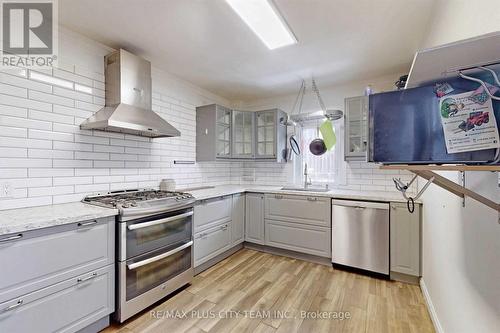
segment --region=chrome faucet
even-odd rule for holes
[[[308,181],[308,178],[307,163],[305,163],[304,168],[304,189],[307,189],[309,185],[313,185],[312,184],[310,177]]]

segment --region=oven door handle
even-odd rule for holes
[[[162,219],[151,221],[135,224],[134,224],[127,226],[128,230],[135,230],[143,228],[149,227],[160,224],[168,223],[172,221],[178,220],[187,217],[194,215],[192,211]]]
[[[133,270],[135,269],[143,266],[160,260],[175,254],[176,253],[181,251],[193,245],[193,241],[184,244],[174,249],[164,253],[157,256],[152,257],[139,262],[134,263],[127,265],[127,266],[129,270]]]

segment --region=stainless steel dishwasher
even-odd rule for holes
[[[352,267],[385,275],[389,275],[389,204],[385,203],[341,200],[334,199],[332,202],[332,263]]]

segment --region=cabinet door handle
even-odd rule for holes
[[[19,307],[23,304],[23,300],[21,298],[17,303],[9,306],[3,309],[3,312],[6,312],[14,309]]]
[[[318,199],[319,198],[307,197],[307,200],[310,201],[317,201]]]
[[[79,227],[83,227],[93,225],[98,223],[98,221],[96,220],[92,220],[94,221],[84,222],[80,222],[77,224]]]
[[[391,205],[391,208],[394,210],[396,210],[396,206],[395,205]]]
[[[275,199],[283,199],[283,195],[275,195]]]
[[[226,223],[225,225],[223,225],[221,226],[221,230],[225,230],[223,231],[227,230],[228,226]]]
[[[0,238],[0,242],[5,242],[14,240],[19,239],[23,237],[23,234],[19,234],[17,235],[8,237],[1,239]]]
[[[91,274],[91,275],[84,278],[79,278],[78,277],[77,282],[80,283],[96,278],[94,277],[97,277],[97,273],[95,272]]]

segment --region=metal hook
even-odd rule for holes
[[[435,177],[431,177],[423,187],[417,194],[415,197],[407,196],[406,193],[407,190],[416,179],[419,175],[415,175],[409,183],[405,184],[399,179],[393,178],[393,181],[397,190],[400,191],[407,202],[412,202],[413,206],[413,209],[410,209],[410,205],[408,203],[408,210],[412,213],[413,213],[414,207],[414,201],[419,199],[421,196],[432,182],[434,181]]]

